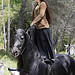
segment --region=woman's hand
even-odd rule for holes
[[[33,24],[33,23],[31,23],[30,25],[32,28]]]

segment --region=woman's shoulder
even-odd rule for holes
[[[46,2],[42,2],[40,3],[46,5]]]
[[[41,1],[40,6],[43,5],[41,6],[46,6],[46,2],[42,2]]]

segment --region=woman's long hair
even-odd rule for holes
[[[49,24],[53,23],[52,22],[52,15],[48,6],[46,2],[46,0],[40,0],[41,2],[45,2],[47,6],[46,11],[46,18]],[[39,4],[36,4],[33,10],[33,14],[32,17],[33,19],[31,20],[34,20],[34,11],[35,7]]]

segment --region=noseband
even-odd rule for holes
[[[22,45],[20,49],[18,48],[20,50],[19,55],[22,55],[26,48],[26,45],[23,49],[24,44],[23,42],[23,47]],[[16,47],[18,47],[17,45]],[[14,45],[14,47],[15,47],[15,46]]]

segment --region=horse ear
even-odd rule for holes
[[[13,30],[14,32],[14,36],[17,32],[17,28],[14,28]]]
[[[13,28],[14,32],[16,32],[17,28],[15,28],[17,27]]]
[[[26,33],[29,34],[31,27],[29,25],[25,30]]]
[[[13,28],[14,33],[15,32],[15,28]]]
[[[27,26],[29,27],[24,31],[28,34],[30,34],[30,31],[36,28],[35,27],[34,24],[31,28],[31,26]]]

